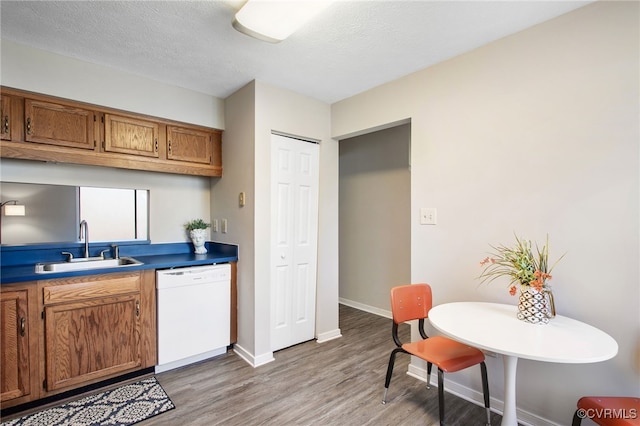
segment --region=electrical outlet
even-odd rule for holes
[[[435,225],[437,222],[437,209],[435,208],[420,208],[420,224],[423,225]]]
[[[212,228],[213,232],[218,232],[219,228],[219,223],[218,219],[214,219],[212,224]]]
[[[222,219],[221,224],[221,232],[223,233],[227,233],[227,228],[228,222],[227,224],[227,219]]]

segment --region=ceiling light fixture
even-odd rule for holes
[[[0,204],[0,207],[4,207],[4,216],[25,216],[25,205],[17,205],[17,200],[10,200]],[[14,204],[7,204],[12,203]]]
[[[242,8],[238,11],[232,24],[235,29],[254,38],[273,43],[277,43],[285,39],[321,12],[333,2],[330,0],[248,0]]]

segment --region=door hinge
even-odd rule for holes
[[[45,311],[42,311],[41,314],[41,319],[43,319],[44,321],[45,317]]]

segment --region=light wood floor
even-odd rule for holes
[[[438,425],[438,407],[437,386],[427,390],[424,382],[406,375],[409,355],[398,354],[386,405],[381,404],[388,357],[394,346],[391,336],[391,320],[345,306],[340,304],[340,326],[342,337],[322,344],[312,341],[275,352],[275,361],[255,369],[232,352],[208,361],[159,374],[157,378],[176,406],[174,410],[142,422],[141,426],[162,425],[287,425],[325,425],[329,426],[392,425]],[[465,426],[483,425],[485,418],[484,407],[478,406],[445,392],[447,424]],[[501,415],[492,412],[491,425],[500,425]],[[400,329],[406,339],[409,334],[409,325]]]

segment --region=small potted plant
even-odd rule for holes
[[[201,219],[195,219],[188,222],[184,225],[186,230],[189,232],[189,235],[194,245],[196,255],[197,254],[206,254],[207,250],[205,246],[205,242],[207,238],[207,230],[211,225],[210,223],[206,223]]]
[[[549,260],[548,237],[545,245],[541,248],[536,244],[534,253],[531,241],[516,237],[516,244],[512,247],[503,245],[491,246],[494,250],[490,256],[481,261],[480,265],[484,268],[482,273],[479,277],[482,283],[490,282],[497,278],[505,276],[509,278],[509,291],[511,295],[516,295],[520,286],[520,292],[518,310],[518,318],[525,321],[538,324],[547,324],[555,315],[555,309],[553,295],[548,281],[552,279],[551,273],[555,265],[564,255],[559,258],[553,265],[549,266]]]

